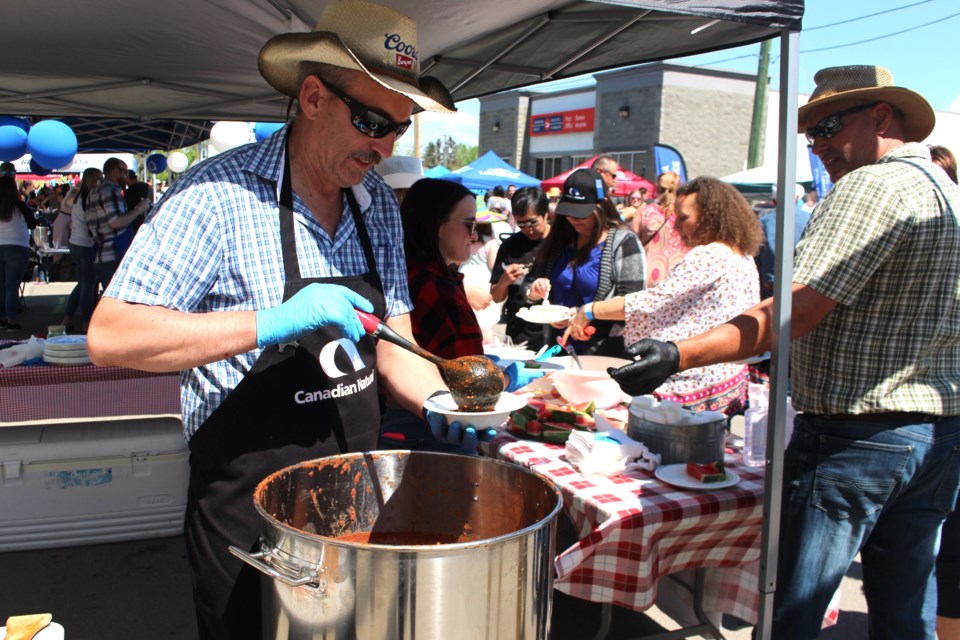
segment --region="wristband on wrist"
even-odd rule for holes
[[[593,321],[595,318],[593,311],[593,302],[583,306],[582,308],[586,317],[588,321]]]

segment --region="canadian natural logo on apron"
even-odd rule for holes
[[[363,390],[367,388],[374,383],[375,373],[370,373],[367,377],[359,378],[356,382],[349,384],[340,383],[332,389],[326,389],[314,391],[308,391],[300,390],[295,393],[294,399],[297,404],[304,404],[348,396]]]
[[[319,363],[328,378],[339,378],[348,374],[339,369],[335,362],[335,359],[338,349],[342,348],[353,367],[353,372],[359,372],[366,368],[366,364],[362,360],[354,342],[346,338],[342,338],[338,340],[330,342],[323,347],[318,357]]]
[[[328,379],[342,378],[350,373],[357,373],[367,368],[358,351],[355,343],[348,339],[342,338],[330,342],[321,349],[318,358],[319,363]],[[320,389],[313,391],[297,390],[294,395],[294,401],[298,404],[304,404],[348,396],[368,388],[375,381],[375,375],[372,371],[369,375],[358,379],[352,383],[340,383],[331,389]],[[339,349],[345,353],[353,369],[353,372],[344,372],[337,366],[335,359]]]

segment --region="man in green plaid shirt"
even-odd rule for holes
[[[934,129],[934,112],[922,95],[894,85],[891,74],[883,67],[851,66],[823,69],[814,76],[818,87],[799,112],[799,126],[835,184],[812,216],[797,247],[794,270],[791,335],[795,342],[791,373],[794,405],[800,412],[785,456],[783,506],[772,638],[817,638],[825,609],[854,557],[860,552],[872,638],[934,640],[937,598],[933,573],[942,521],[955,506],[960,480],[960,222],[960,190],[930,158],[929,148],[919,143]],[[612,373],[630,395],[650,393],[675,371],[750,357],[771,348],[773,300],[768,300],[706,333],[675,344],[643,339],[627,348],[639,360]]]

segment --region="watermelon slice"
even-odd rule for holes
[[[687,474],[699,482],[706,483],[720,482],[726,480],[726,475],[722,461],[712,463],[702,464],[691,462],[686,463],[686,470]]]

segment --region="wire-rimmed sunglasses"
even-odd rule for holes
[[[878,104],[878,102],[873,102],[852,107],[833,114],[822,119],[814,126],[806,130],[805,135],[809,145],[813,145],[817,137],[821,137],[828,140],[842,129],[842,123],[841,121],[844,116],[872,108]]]
[[[411,120],[399,123],[394,121],[385,113],[377,109],[367,106],[347,94],[337,87],[321,79],[322,84],[332,93],[342,100],[351,112],[351,122],[356,129],[365,135],[374,138],[382,138],[395,131],[399,139],[411,124]]]
[[[515,225],[519,228],[524,228],[533,227],[537,226],[540,222],[542,218],[538,216],[539,217],[528,220],[523,221],[517,220]]]

